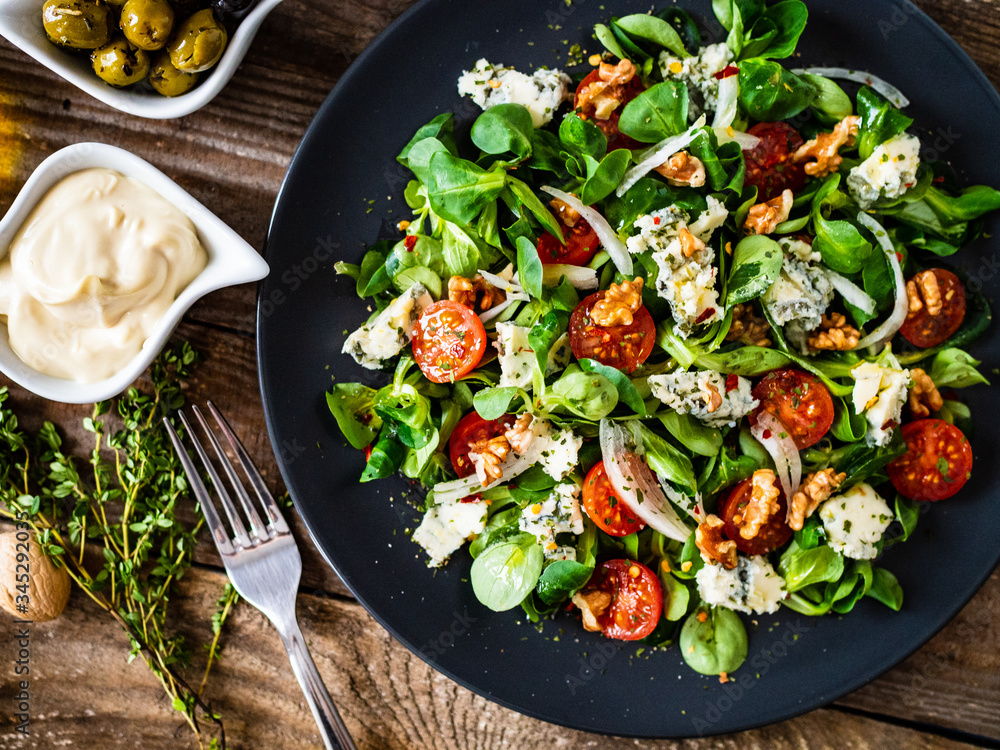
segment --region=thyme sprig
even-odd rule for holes
[[[13,519],[17,514],[33,528],[44,550],[68,571],[73,582],[124,629],[130,641],[129,662],[140,656],[160,681],[174,708],[182,714],[203,749],[206,741],[198,716],[215,724],[218,734],[208,739],[208,748],[226,748],[223,722],[202,697],[212,665],[220,658],[220,637],[239,595],[227,584],[211,620],[213,636],[200,686],[194,690],[182,674],[191,664],[192,651],[186,639],[171,626],[170,601],[180,579],[190,567],[197,536],[205,521],[196,507],[193,521],[185,522],[181,508],[190,507],[188,482],[160,421],[184,405],[183,387],[200,355],[187,343],[176,347],[165,349],[150,368],[148,388],[133,387],[115,401],[95,404],[91,416],[83,420],[83,428],[93,435],[93,446],[86,460],[66,454],[56,426],[46,421],[35,434],[22,429],[10,405],[7,387],[0,389],[0,516]]]

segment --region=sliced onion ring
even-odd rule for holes
[[[888,340],[899,330],[908,315],[909,307],[902,270],[894,247],[884,227],[870,215],[860,211],[857,217],[858,221],[873,233],[883,250],[893,273],[895,288],[895,301],[893,311],[889,318],[859,342],[856,348],[860,349],[879,345]]]
[[[760,143],[762,139],[746,132],[734,130],[730,127],[726,128],[713,128],[720,145],[730,142],[734,142],[738,143],[743,151],[754,150]]]
[[[739,85],[737,75],[732,75],[721,79],[718,85],[718,101],[712,125],[713,129],[720,129],[724,130],[731,126],[737,114]]]
[[[756,416],[755,424],[751,428],[751,434],[762,444],[774,461],[778,478],[782,486],[789,509],[791,506],[791,498],[800,485],[802,469],[800,455],[788,429],[772,413],[762,409]]]
[[[804,73],[821,76],[828,78],[849,80],[867,85],[885,97],[898,108],[903,108],[909,105],[910,101],[898,88],[884,80],[868,72],[838,67],[812,67],[795,69],[790,72],[797,74]]]
[[[573,195],[549,186],[542,186],[541,191],[561,200],[578,212],[590,225],[598,236],[603,247],[607,251],[618,270],[626,276],[632,275],[633,270],[632,260],[624,244],[605,218],[595,209],[582,203],[579,198]]]
[[[689,538],[692,530],[680,518],[661,489],[654,474],[640,457],[626,448],[627,434],[623,428],[606,419],[602,419],[600,425],[600,441],[605,470],[618,496],[640,520],[669,538],[683,543]]]
[[[640,179],[654,169],[666,162],[669,157],[683,149],[693,141],[699,130],[706,124],[706,118],[703,114],[689,129],[679,134],[665,139],[646,151],[638,164],[627,171],[623,180],[616,190],[616,194],[619,198]]]
[[[845,277],[829,269],[821,269],[833,286],[836,291],[841,294],[845,301],[858,308],[867,314],[871,314],[875,309],[875,301],[862,289]]]
[[[565,264],[545,264],[543,268],[543,282],[547,285],[557,285],[564,276],[574,288],[582,290],[592,290],[598,287],[598,278],[596,270],[583,266],[577,266]]]

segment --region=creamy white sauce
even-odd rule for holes
[[[7,324],[11,348],[27,365],[44,374],[80,382],[95,382],[113,375],[141,351],[149,335],[182,290],[202,271],[207,263],[207,254],[189,217],[146,185],[108,169],[87,169],[64,178],[48,192],[19,231],[0,263],[0,319]]]

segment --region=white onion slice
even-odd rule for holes
[[[888,340],[899,330],[906,318],[909,310],[909,305],[902,270],[894,247],[884,227],[870,215],[860,211],[856,219],[873,233],[883,250],[893,273],[895,288],[895,299],[893,311],[889,318],[859,342],[856,348],[860,349],[878,345]]]
[[[600,440],[605,470],[618,496],[638,518],[667,537],[683,543],[690,537],[691,529],[681,520],[658,484],[653,473],[640,457],[626,448],[626,431],[606,418],[600,422]]]
[[[564,276],[574,288],[582,290],[590,290],[598,288],[598,278],[596,270],[583,266],[577,266],[565,264],[545,264],[543,268],[543,282],[547,285],[552,286],[558,284]]]
[[[720,79],[718,87],[718,102],[712,125],[713,129],[727,129],[733,122],[736,116],[738,107],[738,96],[739,88],[737,75],[733,75]]]
[[[703,114],[689,129],[680,134],[665,139],[646,151],[638,164],[627,171],[623,180],[616,190],[616,194],[619,198],[640,179],[657,167],[666,162],[669,157],[685,148],[693,141],[699,130],[706,124],[706,118]]]
[[[910,101],[898,88],[884,80],[868,72],[838,67],[811,67],[802,69],[794,69],[790,72],[797,74],[807,73],[833,79],[838,78],[866,84],[889,100],[898,108],[903,108],[909,105]]]
[[[605,218],[595,209],[582,203],[579,198],[573,195],[549,186],[542,186],[541,191],[561,200],[579,213],[592,227],[617,268],[623,274],[627,276],[632,274],[633,268],[632,260],[624,244]]]
[[[512,304],[521,301],[526,301],[519,298],[508,297],[505,301],[495,306],[484,312],[479,313],[480,321],[485,324],[497,317]]]
[[[481,478],[476,473],[466,477],[436,484],[433,488],[435,499],[442,503],[455,501],[484,490]],[[501,486],[528,469],[536,462],[537,457],[533,457],[529,453],[524,456],[511,455],[501,466],[502,474],[501,480],[491,485],[489,489]]]
[[[751,428],[751,433],[763,446],[774,460],[777,474],[786,498],[787,503],[791,508],[791,497],[800,486],[802,469],[800,455],[788,429],[776,417],[766,410],[761,410],[757,415],[755,423]]]
[[[713,128],[720,145],[730,142],[734,142],[738,143],[743,151],[754,150],[760,143],[762,139],[746,132],[734,130],[730,127],[725,128]]]
[[[510,280],[481,269],[477,271],[488,283],[501,290],[507,295],[508,299],[512,298],[516,300],[527,301],[529,297],[522,287],[516,275]]]
[[[858,308],[867,314],[871,314],[875,309],[875,301],[862,289],[845,277],[829,269],[820,269],[829,280],[836,291],[839,292],[845,301]]]

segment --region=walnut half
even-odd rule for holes
[[[477,304],[477,297],[480,311],[485,311],[505,300],[505,293],[485,280],[480,274],[476,274],[472,279],[460,276],[452,276],[448,283],[448,299],[475,311]]]
[[[743,226],[745,231],[749,234],[766,235],[773,233],[777,226],[788,219],[793,204],[794,196],[791,190],[785,189],[781,195],[769,201],[757,204],[751,207]]]
[[[909,313],[915,313],[925,308],[930,316],[935,317],[941,313],[943,306],[939,284],[936,276],[933,271],[923,271],[915,275],[907,282],[906,286],[909,305]]]
[[[780,509],[778,499],[780,494],[775,473],[768,469],[762,469],[754,472],[751,482],[751,496],[741,515],[737,516],[740,535],[743,539],[749,540],[755,538],[772,517],[776,515]]]
[[[725,341],[737,341],[746,345],[762,347],[769,347],[771,342],[767,335],[769,328],[765,320],[756,314],[752,306],[747,303],[739,303],[732,308],[732,320],[730,328],[725,337]]]
[[[623,281],[620,285],[612,283],[601,299],[596,302],[591,310],[590,317],[597,326],[606,327],[629,325],[633,324],[633,315],[638,311],[642,304],[643,279],[638,277],[632,281]]]
[[[846,316],[840,313],[833,313],[828,316],[824,314],[821,319],[821,325],[819,330],[808,337],[807,342],[810,347],[817,350],[844,351],[853,349],[858,345],[860,334],[858,330],[847,323]]]
[[[702,187],[706,180],[706,172],[703,162],[686,151],[681,151],[674,154],[665,162],[653,170],[666,178],[670,185],[679,186]]]
[[[483,488],[499,480],[503,474],[501,465],[506,459],[511,449],[510,443],[504,434],[495,437],[470,443],[469,448],[469,458],[477,468]],[[481,467],[482,471],[478,471]]]
[[[580,591],[573,595],[572,602],[581,610],[584,629],[593,632],[597,632],[602,630],[597,618],[604,614],[612,602],[612,596],[610,592],[598,589],[593,589],[588,591]]]
[[[737,549],[735,541],[729,540],[723,538],[724,521],[715,514],[709,514],[697,528],[695,534],[696,545],[700,551],[704,560],[709,563],[718,563],[728,570],[734,569],[737,564]]]
[[[807,142],[797,149],[792,158],[793,162],[799,163],[808,159],[816,159],[805,164],[804,169],[807,175],[819,177],[827,176],[837,170],[843,159],[838,152],[840,147],[853,145],[855,137],[858,131],[860,117],[853,115],[845,118],[834,127],[832,132],[826,133],[820,133],[813,139]]]
[[[939,411],[943,406],[943,399],[932,379],[923,369],[915,368],[909,371],[913,382],[908,395],[910,409],[916,419],[928,417],[932,411]]]
[[[820,504],[829,498],[834,490],[847,478],[845,473],[838,473],[832,468],[827,468],[817,472],[810,473],[801,484],[798,491],[793,494],[789,507],[787,519],[789,526],[795,530],[802,530],[805,519],[813,514]]]

